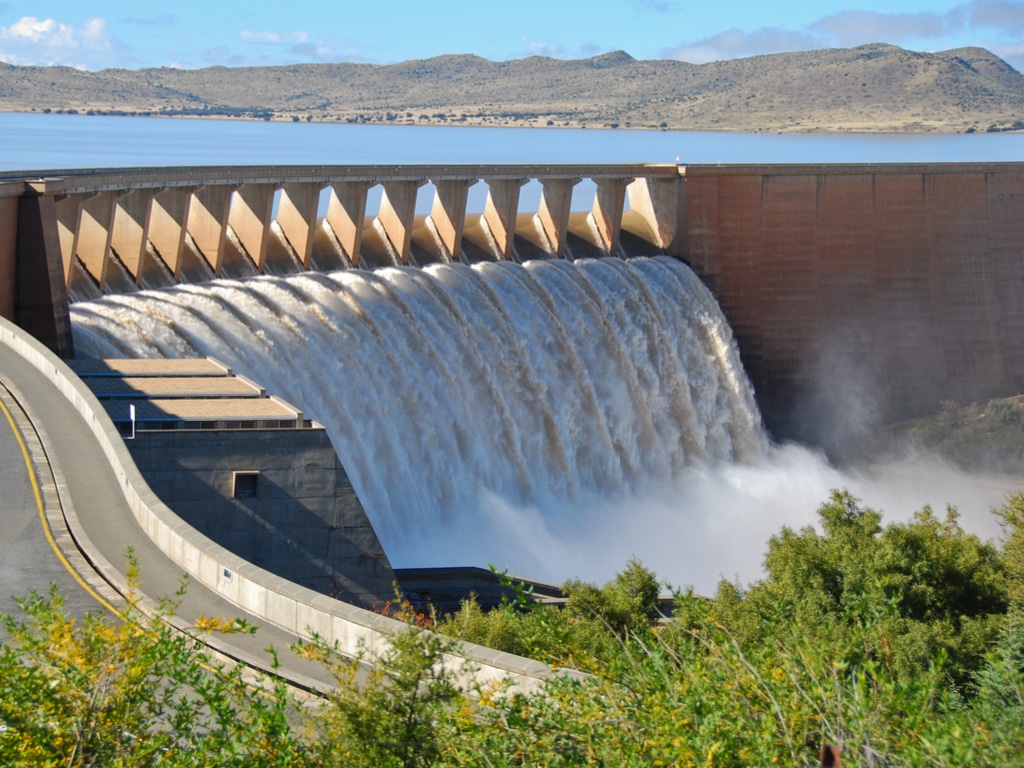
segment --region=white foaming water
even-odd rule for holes
[[[838,473],[816,454],[798,447],[769,447],[729,329],[716,303],[694,274],[678,260],[658,259],[529,262],[343,272],[213,283],[117,296],[71,306],[77,352],[82,357],[179,357],[213,355],[323,423],[383,544],[395,566],[493,564],[530,577],[559,581],[573,575],[606,580],[633,555],[671,582],[709,591],[719,576],[756,579],[767,538],[783,524],[806,525],[831,488],[850,485],[872,504],[871,485]]]

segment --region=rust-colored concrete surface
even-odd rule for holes
[[[1016,164],[993,166],[687,167],[685,174],[688,226],[687,260],[713,290],[731,324],[768,425],[777,436],[799,438],[838,449],[863,426],[904,419],[933,411],[942,399],[968,403],[1024,391],[1024,168]]]
[[[19,198],[12,196],[8,197],[0,197],[0,317],[14,321],[15,313],[16,279],[16,255],[18,208]]]

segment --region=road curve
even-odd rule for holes
[[[118,590],[125,583],[126,551],[131,547],[141,563],[141,592],[149,605],[176,592],[185,573],[159,550],[134,518],[111,467],[81,415],[44,375],[8,347],[0,345],[0,484],[0,611],[15,610],[13,596],[27,594],[30,590],[45,591],[54,582],[68,598],[68,608],[73,614],[114,610],[123,606]],[[281,666],[275,673],[303,688],[328,689],[331,679],[321,667],[296,656],[286,649],[299,637],[242,610],[193,579],[176,613],[174,623],[187,632],[200,616],[241,617],[260,628],[252,635],[206,636],[211,649],[222,656],[241,661],[258,670],[270,672],[271,658],[266,649],[272,646],[278,651]],[[38,482],[38,495],[33,488],[33,477],[26,465],[26,453]]]
[[[200,616],[242,617],[262,628],[254,635],[215,636],[210,644],[257,668],[268,669],[268,645],[279,650],[282,664],[276,671],[298,685],[318,689],[329,682],[323,669],[287,652],[287,646],[297,638],[318,635],[343,653],[364,655],[370,663],[386,652],[395,633],[409,628],[401,622],[337,600],[281,578],[250,563],[211,541],[178,517],[149,488],[99,400],[66,365],[20,328],[0,317],[0,379],[18,403],[39,438],[46,465],[53,476],[59,513],[44,515],[61,527],[65,524],[77,548],[110,586],[125,590],[124,566],[126,550],[133,549],[142,567],[142,591],[149,597],[175,595],[185,570],[193,581],[174,618],[187,632]],[[450,664],[464,685],[487,685],[501,681],[520,691],[538,690],[551,675],[581,676],[572,670],[553,670],[544,663],[468,643],[456,643],[445,652],[445,664]]]
[[[38,439],[23,411],[8,390],[0,383],[0,611],[11,616],[19,613],[15,598],[27,596],[34,590],[43,593],[54,583],[65,598],[65,611],[77,618],[98,609],[97,597],[106,598],[82,579],[78,572],[86,563],[83,558],[73,567],[58,545],[55,536],[63,538],[46,517],[46,508],[54,509],[57,497],[55,484]],[[78,552],[71,547],[72,557]]]

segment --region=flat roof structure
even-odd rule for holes
[[[302,412],[277,397],[216,397],[193,399],[178,397],[162,397],[131,402],[123,399],[107,399],[101,400],[106,411],[115,422],[129,420],[129,407],[135,406],[135,422],[166,421],[170,420],[204,422],[213,421],[265,420],[269,419],[302,421]]]
[[[229,377],[234,375],[230,367],[211,357],[201,358],[171,359],[110,359],[78,358],[65,361],[79,377],[85,379],[99,377]]]
[[[257,398],[266,397],[266,390],[242,376],[163,376],[127,376],[123,377],[103,376],[91,378],[87,383],[90,389],[100,398],[147,398]]]
[[[268,396],[264,388],[244,377],[234,375],[231,368],[212,358],[197,359],[76,359],[68,362],[101,402],[107,412],[124,435],[137,430],[203,429],[208,430],[243,429],[293,429],[314,427],[313,423],[305,420],[301,410],[274,396]]]

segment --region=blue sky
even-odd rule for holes
[[[338,0],[290,0],[270,3],[250,0],[85,0],[0,1],[0,60],[16,64],[62,64],[92,70],[107,68],[234,66],[349,61],[385,64],[449,53],[473,53],[496,61],[535,55],[577,59],[620,48],[640,59],[673,58],[696,63],[775,52],[887,42],[914,50],[933,51],[971,45],[988,48],[1024,71],[1024,0],[974,0],[940,3],[930,0],[720,0],[716,2],[679,0],[508,0],[499,3],[482,0],[392,0],[385,2]]]

